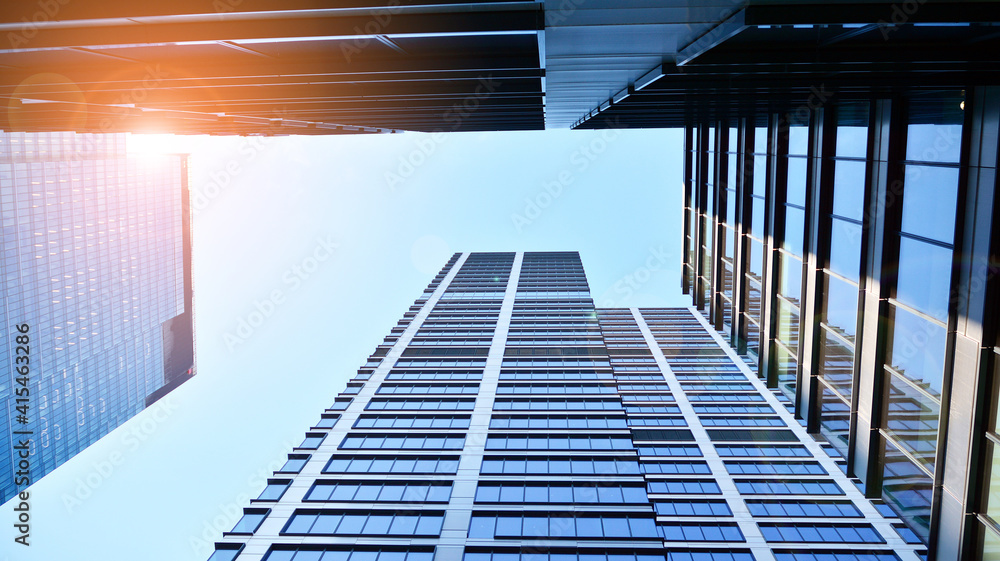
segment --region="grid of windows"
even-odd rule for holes
[[[297,561],[364,555],[401,561],[446,545],[460,545],[462,532],[468,537],[465,559],[507,561],[525,556],[548,561],[752,561],[744,535],[759,536],[755,521],[733,515],[745,507],[762,522],[817,529],[804,521],[834,518],[836,528],[867,521],[842,492],[843,473],[829,474],[800,440],[784,410],[774,411],[771,398],[737,368],[688,310],[597,310],[589,300],[558,293],[584,293],[587,281],[576,254],[523,254],[520,272],[514,273],[515,254],[476,254],[453,259],[362,369],[338,413],[350,420],[307,435],[317,448],[330,436],[319,477],[309,454],[293,454],[280,471],[292,480],[270,480],[258,506],[272,507],[269,521],[253,516],[237,526],[258,540],[258,521],[289,536],[312,536],[301,545],[273,545],[269,554]],[[458,344],[472,338],[492,343],[494,329],[504,325],[510,313],[510,332],[520,344],[469,347]],[[446,507],[472,514],[467,529],[444,525]],[[540,538],[551,542],[541,551],[526,553],[522,546]],[[502,303],[509,280],[517,273],[518,292]],[[415,332],[426,343],[395,352]],[[606,347],[603,337],[618,338],[632,346]],[[774,541],[787,551],[812,542]],[[451,295],[446,302],[433,300],[442,287]],[[426,550],[403,544],[425,538]],[[569,343],[585,334],[587,345]],[[709,441],[695,442],[708,428]],[[324,535],[341,545],[323,545]]]
[[[653,519],[639,515],[622,514],[618,515],[595,513],[500,513],[491,514],[476,512],[472,516],[469,532],[469,538],[533,538],[544,537],[555,539],[661,539]]]

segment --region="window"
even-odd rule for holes
[[[736,480],[735,483],[738,490],[741,494],[821,494],[825,495],[844,494],[833,480]]]
[[[298,448],[305,449],[311,449],[313,450],[317,449],[326,437],[326,433],[306,433],[306,436]]]
[[[632,417],[628,419],[628,426],[687,426],[686,420],[682,417],[672,417],[652,416],[650,417]]]
[[[457,371],[453,372],[413,372],[401,371],[399,372],[391,372],[386,376],[386,380],[394,381],[409,380],[482,380],[482,372],[461,372]]]
[[[702,453],[699,447],[695,445],[658,445],[656,446],[637,446],[636,449],[640,456],[676,456],[701,457]]]
[[[278,501],[281,497],[291,484],[291,480],[287,479],[269,479],[265,488],[256,500],[259,501]]]
[[[764,397],[757,393],[690,393],[686,395],[690,401],[695,402],[715,401],[722,402],[744,402],[765,401]]]
[[[725,457],[736,457],[740,456],[747,457],[808,457],[812,455],[804,446],[788,445],[716,445],[716,449],[719,455]]]
[[[630,415],[635,414],[644,414],[648,413],[659,414],[673,414],[680,413],[680,408],[675,405],[644,405],[638,406],[630,405],[625,408],[626,413]]]
[[[357,545],[348,547],[342,546],[292,545],[274,545],[263,561],[433,561],[434,555],[433,549],[399,548],[375,548]]]
[[[495,399],[493,410],[619,410],[623,407],[618,399],[547,399],[543,398],[533,399],[501,399]]]
[[[611,514],[570,512],[560,513],[533,512],[527,513],[500,513],[492,514],[475,512],[472,517],[469,532],[469,538],[529,538],[548,537],[552,539],[617,539],[621,538],[642,539],[660,539],[653,517],[641,517],[637,515],[615,515]]]
[[[366,473],[379,474],[402,473],[425,474],[456,474],[459,463],[459,456],[402,456],[388,455],[370,456],[334,455],[323,469],[323,473]]]
[[[398,399],[374,398],[367,403],[366,410],[453,410],[470,411],[474,409],[475,403],[475,399]]]
[[[631,450],[633,446],[631,436],[588,436],[584,435],[518,434],[505,434],[501,435],[488,435],[485,446],[485,450]]]
[[[713,480],[700,480],[673,479],[669,480],[648,481],[649,493],[680,494],[721,494],[721,491],[717,483]]]
[[[686,551],[673,549],[667,553],[667,561],[755,561],[751,552],[747,551],[719,550],[713,550],[701,549]]]
[[[665,462],[649,461],[645,461],[639,465],[643,473],[658,474],[710,474],[711,470],[706,462],[694,461],[671,461]]]
[[[475,497],[476,503],[571,503],[644,504],[649,503],[645,488],[641,484],[637,485],[598,482],[548,483],[528,483],[512,482],[494,483],[480,482]]]
[[[249,508],[244,510],[244,514],[229,533],[232,534],[239,534],[252,535],[260,526],[270,511],[270,509],[255,509]]]
[[[657,514],[665,516],[732,516],[732,512],[725,500],[713,499],[697,500],[680,500],[672,499],[667,502],[658,502],[654,500],[654,507]]]
[[[290,454],[286,462],[278,471],[278,473],[299,473],[311,457],[309,454]]]
[[[411,434],[349,433],[340,444],[340,449],[418,449],[451,450],[464,448],[465,436],[458,434],[433,434],[427,435]]]
[[[784,523],[759,523],[758,525],[766,541],[771,542],[807,542],[830,543],[885,543],[885,541],[870,524],[822,524]]]
[[[813,517],[824,518],[847,517],[862,517],[861,512],[849,501],[819,501],[797,500],[747,500],[746,504],[751,514],[756,517]]]
[[[370,510],[360,511],[338,510],[295,510],[281,534],[286,535],[375,535],[416,537],[425,536],[439,536],[445,513],[437,511],[424,511],[400,514],[390,510],[384,511]]]
[[[639,474],[639,466],[634,458],[567,456],[485,456],[480,470],[481,474],[497,475],[502,474],[535,474],[539,475],[552,474],[610,475]]]
[[[899,557],[890,551],[826,550],[819,550],[811,549],[808,551],[774,551],[776,561],[899,561]]]
[[[361,415],[355,423],[353,428],[438,428],[445,429],[450,428],[465,429],[469,428],[470,417],[466,415]]]
[[[485,550],[478,548],[467,547],[462,561],[664,561],[663,550],[635,551],[626,551],[618,550],[608,553],[597,550],[588,549],[585,553],[577,553],[576,550],[540,552],[536,548],[522,553],[515,550]],[[737,561],[753,561],[752,558],[742,558]]]
[[[772,413],[776,412],[769,405],[693,405],[695,413],[702,414],[754,414]]]
[[[621,429],[628,428],[625,417],[601,415],[595,416],[545,415],[495,415],[491,418],[490,425],[491,429],[588,429]]]
[[[533,395],[546,394],[613,394],[618,392],[614,386],[597,384],[499,384],[497,390],[497,394],[529,394]]]
[[[245,544],[238,544],[218,543],[214,551],[207,561],[234,561],[243,548]]]
[[[318,480],[306,494],[304,501],[333,501],[398,502],[442,502],[447,503],[450,499],[452,486],[450,482],[410,482],[394,480],[388,481],[371,480],[359,481],[340,481]]]
[[[377,389],[376,393],[381,394],[459,394],[474,395],[478,393],[479,384],[400,384],[388,383],[382,385]]]
[[[817,462],[726,462],[726,468],[730,474],[781,474],[804,475],[827,475],[826,470]]]
[[[703,426],[779,426],[783,427],[787,425],[779,417],[701,417],[700,420]]]
[[[334,427],[337,421],[340,417],[340,415],[325,415],[321,415],[320,421],[313,428],[318,428],[329,429]]]
[[[719,541],[742,542],[746,540],[736,523],[720,523],[714,522],[705,524],[695,523],[667,523],[660,526],[666,541],[682,541],[686,542],[709,541]]]

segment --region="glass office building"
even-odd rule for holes
[[[0,268],[3,293],[0,333],[0,502],[5,502],[26,486],[15,481],[15,471],[23,471],[21,442],[29,440],[28,479],[34,482],[194,375],[190,231],[186,156],[131,156],[125,154],[125,135],[79,135],[71,133],[0,133],[0,217],[3,233],[3,257]]]
[[[997,435],[998,301],[998,228],[996,198],[1000,89],[991,87],[916,90],[875,95],[839,94],[814,107],[708,118],[686,126],[684,287],[702,317],[746,358],[763,383],[784,395],[796,417],[814,434],[822,435],[845,460],[839,464],[870,498],[882,498],[930,548],[935,559],[999,558]]]
[[[344,559],[450,561],[773,561],[917,561],[927,549],[884,502],[867,499],[847,474],[836,448],[810,436],[787,407],[782,393],[769,388],[701,315],[688,309],[595,309],[579,254],[575,253],[456,253],[324,412],[232,528],[217,544],[210,561],[324,561]]]

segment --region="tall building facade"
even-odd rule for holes
[[[740,113],[706,115],[685,126],[684,292],[690,293],[698,312],[742,354],[770,389],[780,390],[811,434],[822,435],[847,460],[841,465],[870,498],[881,498],[914,529],[936,559],[1000,559],[1000,458],[997,454],[1000,283],[1000,226],[997,190],[1000,89],[992,85],[883,92],[828,91],[824,100]]]
[[[193,294],[191,271],[191,229],[187,187],[186,156],[133,157],[125,154],[125,135],[79,135],[71,133],[0,133],[0,221],[3,233],[3,258],[0,264],[3,305],[0,338],[0,502],[4,502],[194,375]]]
[[[421,561],[862,561],[917,561],[926,548],[885,503],[868,500],[847,475],[833,446],[813,439],[793,416],[782,394],[769,389],[705,319],[688,309],[595,309],[579,254],[574,252],[456,253],[325,411],[239,520],[217,545],[210,561],[400,560]]]

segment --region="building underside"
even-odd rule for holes
[[[654,5],[640,0],[572,0],[471,2],[395,0],[233,0],[127,3],[37,2],[18,0],[0,6],[0,99],[7,108],[0,116],[1,130],[225,134],[342,134],[411,131],[440,132],[570,128],[676,127],[699,118],[792,108],[835,91],[842,96],[871,96],[910,88],[962,87],[997,83],[1000,9],[995,2],[909,3],[748,2],[675,0]]]

